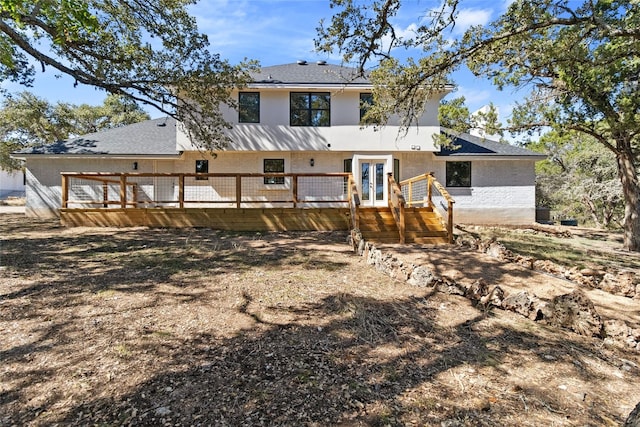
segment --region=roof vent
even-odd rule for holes
[[[320,60],[315,64],[320,65],[326,65],[327,63],[328,62],[324,60]]]
[[[307,61],[305,60],[298,60],[297,63],[299,65],[307,65]]]

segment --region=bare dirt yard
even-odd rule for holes
[[[600,337],[587,337],[490,306],[474,305],[469,299],[396,280],[369,265],[366,258],[353,253],[344,233],[223,233],[205,229],[89,228],[66,229],[54,221],[27,219],[22,215],[0,214],[0,426],[98,425],[335,426],[620,426],[640,399],[640,351]],[[580,286],[567,278],[542,273],[460,246],[388,246],[383,249],[407,263],[425,265],[464,284],[482,279],[507,291],[524,289],[546,300]],[[639,273],[639,257],[616,250],[616,236],[584,233],[570,238],[543,237],[558,246],[557,251],[534,248],[541,236],[531,235],[516,241],[507,232],[495,237],[513,250],[562,258],[563,253],[575,253],[583,268],[629,268]],[[603,318],[623,320],[630,328],[640,328],[640,300],[589,289],[588,295]]]

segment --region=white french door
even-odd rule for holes
[[[388,204],[387,199],[387,161],[384,159],[360,159],[358,164],[359,166],[359,188],[360,192],[361,206],[371,207],[380,206],[385,206]]]

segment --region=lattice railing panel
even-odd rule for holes
[[[320,205],[333,206],[348,203],[348,175],[340,174],[297,175],[291,174],[273,176],[261,174],[168,174],[134,173],[120,174],[98,173],[64,173],[63,178],[63,204],[67,207],[154,207],[173,206],[196,207],[230,207],[313,206]]]
[[[298,179],[298,201],[341,201],[348,202],[348,179],[338,176],[300,176]]]

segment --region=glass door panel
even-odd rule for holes
[[[384,163],[375,163],[375,195],[376,201],[383,201],[385,193],[384,190],[385,185],[384,174]]]
[[[361,167],[361,200],[364,202],[370,202],[370,164],[362,162]]]

